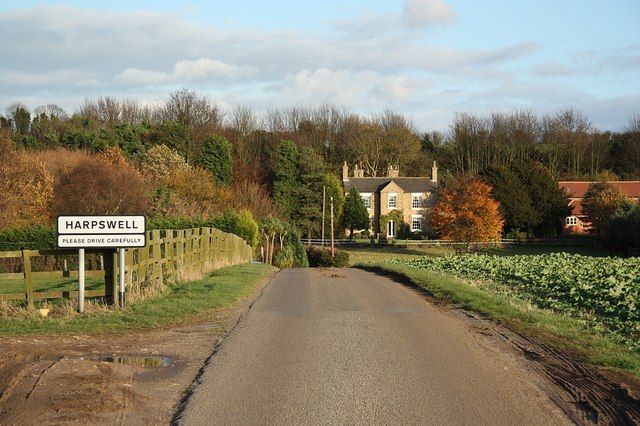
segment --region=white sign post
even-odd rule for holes
[[[125,249],[121,247],[118,251],[119,269],[119,296],[120,308],[124,309],[125,305]]]
[[[119,257],[119,293],[120,306],[124,309],[125,279],[125,248],[146,247],[146,220],[144,216],[58,216],[57,221],[57,245],[61,248],[77,248],[79,256],[78,265],[78,310],[82,313],[84,309],[84,271],[85,249],[92,249],[117,248]]]
[[[84,310],[85,286],[85,249],[78,249],[78,312],[82,314]]]

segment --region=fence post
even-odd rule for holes
[[[152,285],[163,285],[163,276],[161,262],[161,251],[160,234],[160,230],[151,230],[153,251],[153,256],[150,260],[152,261],[152,270],[153,278]]]
[[[104,257],[104,263],[103,267],[105,275],[105,302],[109,305],[115,305],[115,296],[117,292],[116,265],[116,254],[115,250],[110,250],[105,252]]]
[[[25,288],[26,292],[26,296],[27,302],[29,307],[33,307],[33,299],[34,301],[33,288],[32,275],[30,259],[31,257],[27,250],[22,250],[23,268]]]

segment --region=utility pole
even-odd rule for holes
[[[333,198],[331,195],[330,200],[330,205],[331,225],[331,236],[330,234],[331,242],[331,254],[332,258],[333,258],[335,254],[334,241],[334,213]]]
[[[326,187],[327,186],[323,185],[323,192],[322,213],[322,226],[321,237],[322,245],[324,248],[325,242],[325,215],[326,191]]]

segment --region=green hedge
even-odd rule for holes
[[[331,256],[331,249],[317,246],[309,246],[307,249],[307,256],[310,267],[347,267],[349,264],[349,252],[338,250],[336,248],[334,257]]]
[[[216,228],[222,231],[238,235],[254,247],[258,242],[258,227],[256,221],[243,214],[229,211],[222,215],[209,218],[186,219],[182,218],[155,218],[147,221],[147,230],[162,229],[186,229],[204,227]],[[56,229],[52,226],[31,226],[33,227],[13,228],[0,230],[0,251],[9,251],[27,249],[51,249],[56,248]]]
[[[54,227],[46,226],[31,226],[33,227],[13,228],[0,230],[0,251],[10,251],[26,249],[50,249],[56,247],[56,232]]]

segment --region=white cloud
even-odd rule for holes
[[[405,0],[404,9],[404,20],[407,25],[414,28],[419,28],[435,24],[448,24],[457,22],[457,16],[454,10],[445,0]]]
[[[114,77],[115,82],[130,85],[153,85],[170,82],[171,78],[167,73],[160,71],[156,71],[134,68],[127,68]]]
[[[222,104],[251,104],[258,112],[271,107],[302,103],[313,105],[323,102],[335,102],[357,112],[379,111],[388,106],[414,117],[422,129],[445,128],[453,111],[475,111],[524,105],[533,108],[588,101],[595,90],[575,91],[579,84],[567,81],[553,87],[547,84],[549,74],[564,72],[562,67],[551,67],[553,58],[544,58],[548,66],[536,68],[547,47],[526,41],[487,47],[480,44],[462,47],[435,43],[422,32],[412,29],[455,22],[457,18],[454,10],[443,0],[407,0],[404,9],[360,13],[354,17],[332,22],[327,27],[304,30],[268,30],[257,28],[228,28],[205,25],[184,15],[172,13],[114,12],[85,8],[42,6],[0,12],[0,112],[10,103],[19,100],[31,105],[57,103],[69,110],[77,107],[85,97],[113,96],[134,98],[156,104],[166,98],[168,90],[188,86],[210,96]],[[638,73],[639,47],[631,47],[618,51],[600,51],[573,58],[568,54],[560,61],[582,72],[588,67],[625,72],[624,78]],[[546,73],[545,81],[519,81],[523,75],[535,76],[535,71]],[[620,105],[616,112],[630,107],[631,101],[613,98],[607,106]],[[629,94],[638,93],[638,86],[630,84]],[[593,109],[594,113],[604,114],[605,106]],[[620,119],[625,122],[628,111]]]
[[[210,78],[223,78],[232,80],[241,77],[257,75],[258,67],[246,66],[239,66],[207,58],[201,58],[195,61],[185,60],[177,62],[174,66],[174,75],[177,80],[194,81]]]
[[[197,82],[216,79],[226,81],[234,81],[242,77],[254,76],[257,72],[257,68],[249,66],[237,66],[220,61],[207,58],[201,58],[197,60],[182,60],[174,64],[172,72],[168,73],[161,71],[133,68],[127,68],[115,76],[114,80],[119,83],[130,85],[151,85],[173,83],[183,83]]]

